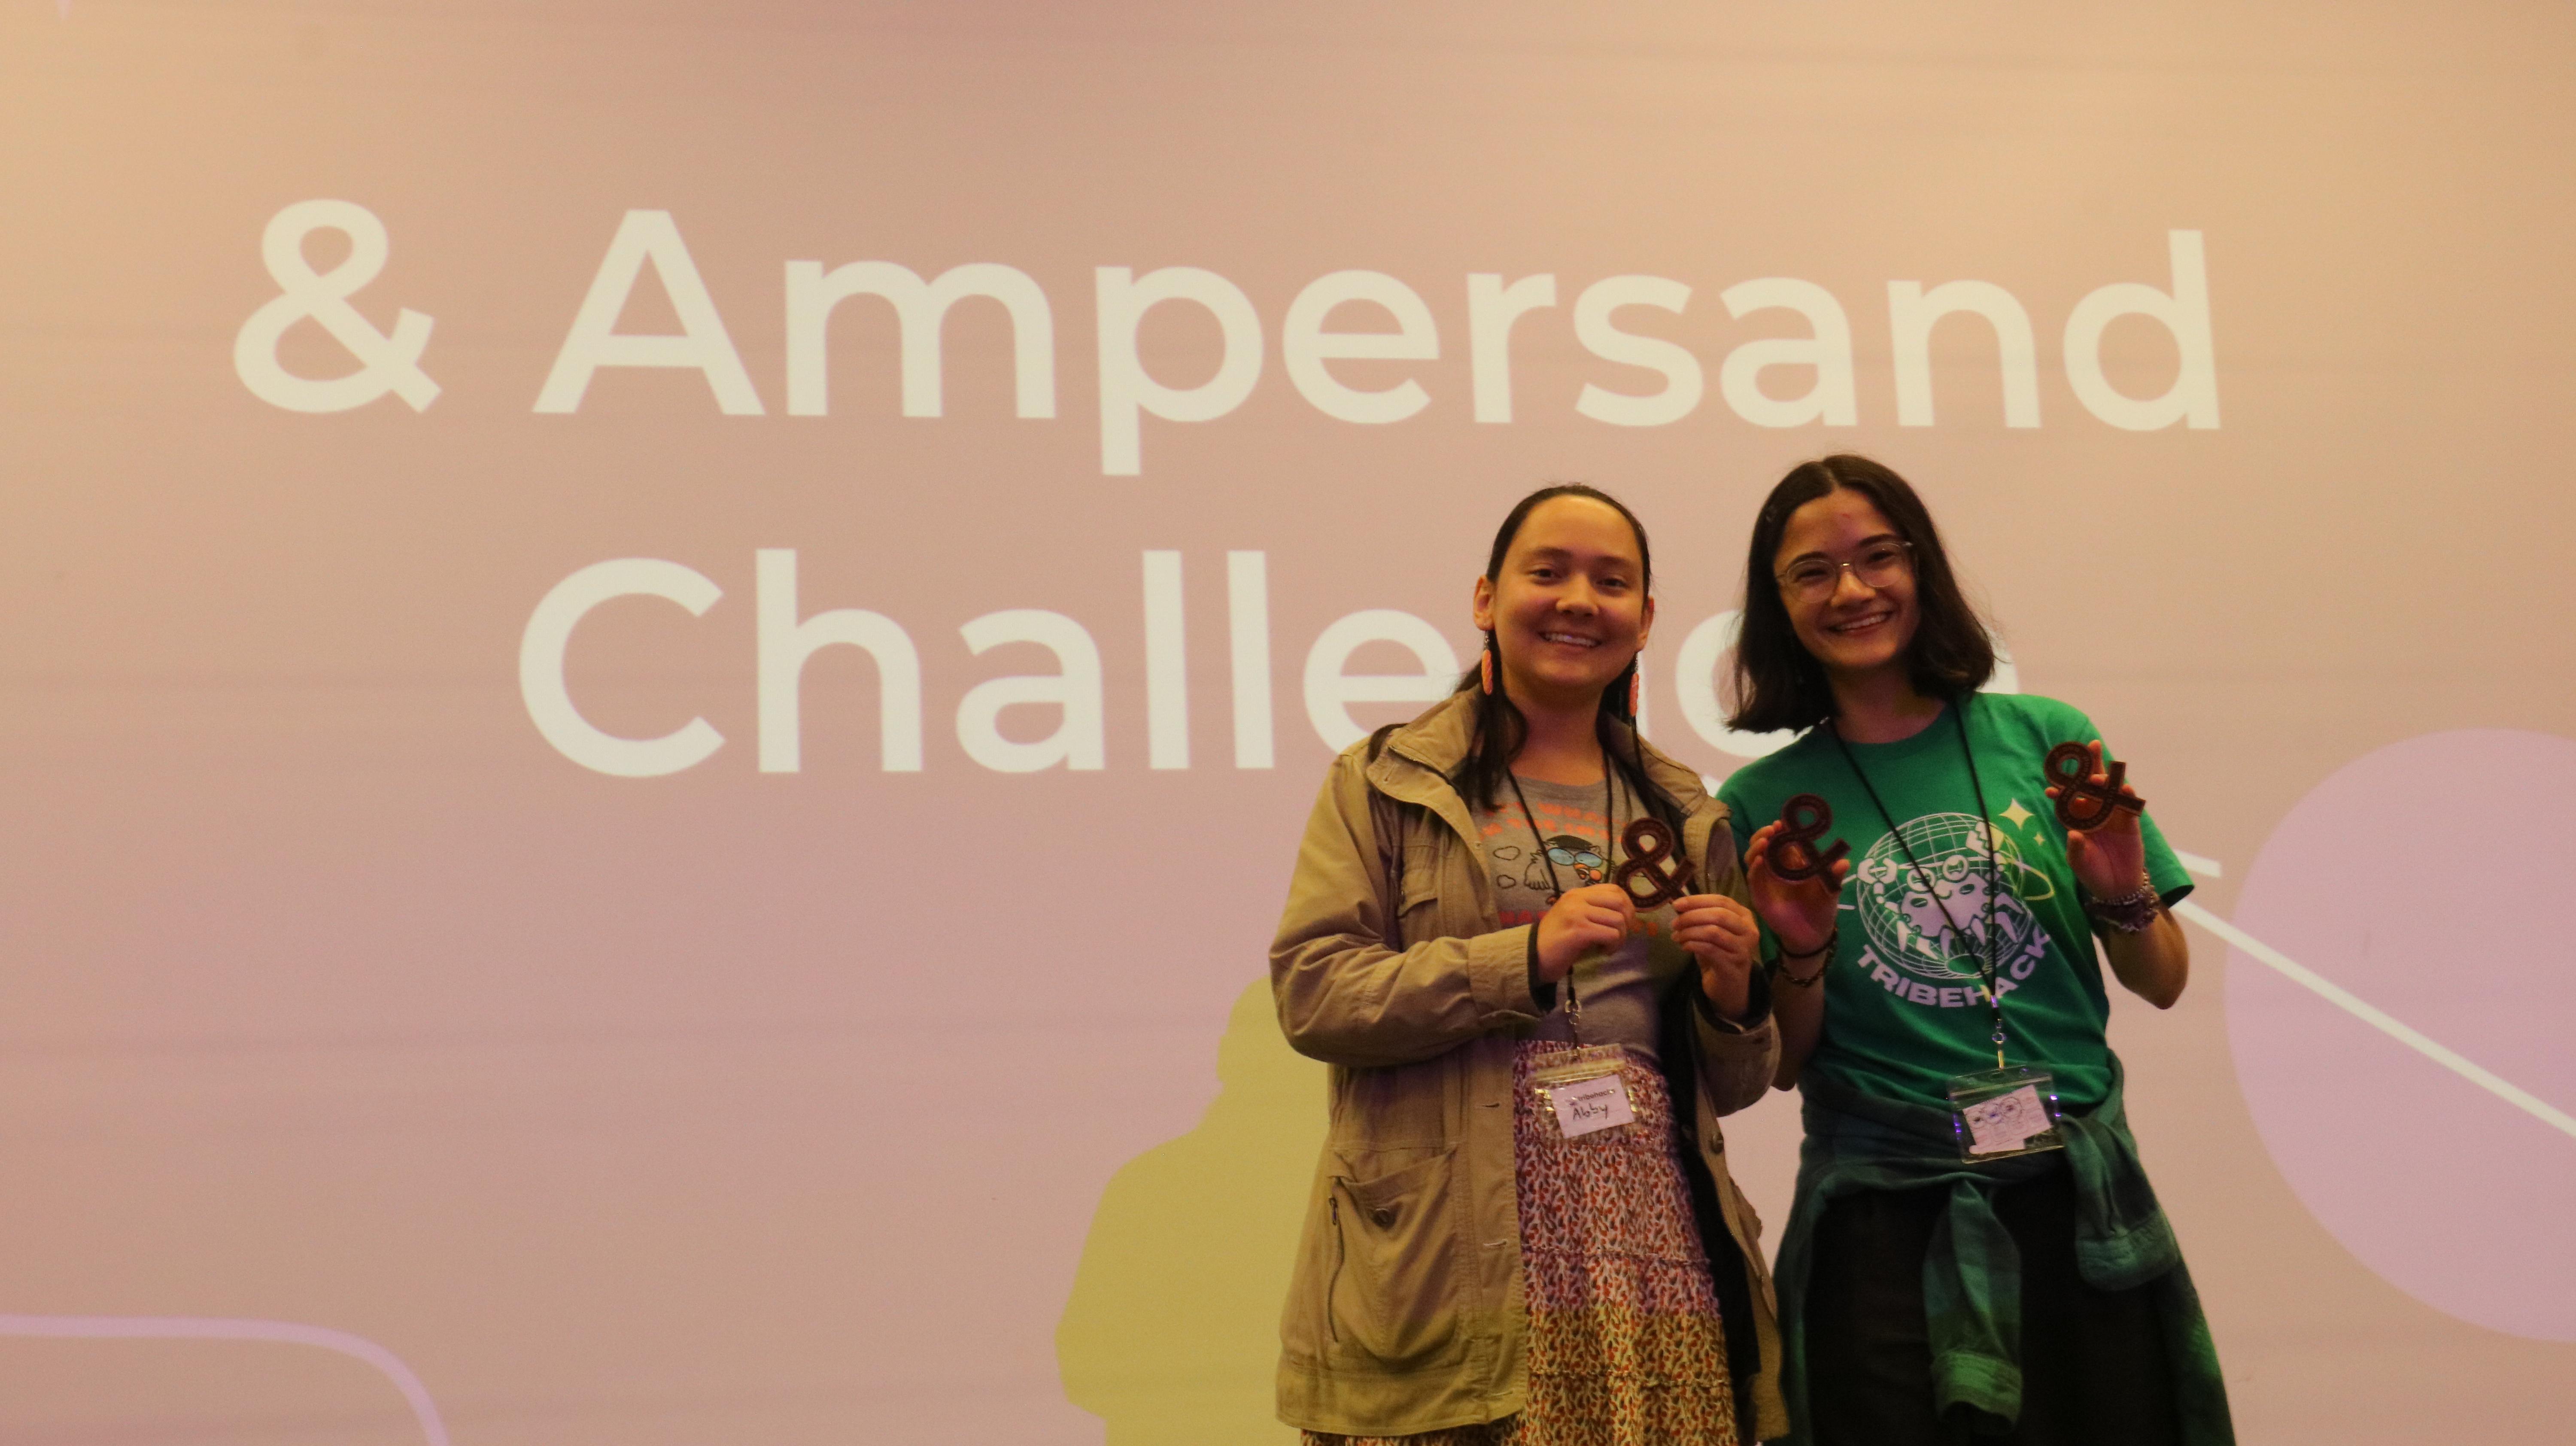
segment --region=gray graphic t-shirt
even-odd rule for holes
[[[1623,780],[1616,790],[1614,828],[1604,784],[1568,785],[1523,778],[1518,781],[1531,815],[1527,820],[1509,784],[1498,790],[1495,810],[1470,807],[1488,867],[1492,869],[1501,925],[1536,924],[1550,908],[1554,887],[1567,891],[1610,881],[1612,868],[1625,856],[1612,853],[1618,832],[1644,811]],[[1674,910],[1668,905],[1639,913],[1638,928],[1616,952],[1580,962],[1569,979],[1580,1005],[1580,1043],[1625,1045],[1649,1062],[1656,1061],[1656,997],[1688,964],[1689,954],[1672,941]],[[1578,1040],[1563,984],[1558,987],[1558,1005],[1533,1032],[1536,1038],[1561,1041]]]

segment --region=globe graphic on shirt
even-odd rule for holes
[[[1918,977],[1947,985],[1979,981],[1988,952],[1989,876],[2000,876],[2003,887],[1993,901],[1991,950],[1998,969],[2011,980],[2026,978],[2048,943],[2025,899],[2047,897],[2054,892],[2045,875],[2025,863],[2013,838],[1965,813],[1919,815],[1878,840],[1852,871],[1847,885],[1869,941],[1879,956]],[[1995,850],[1990,869],[1987,839]]]

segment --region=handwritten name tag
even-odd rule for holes
[[[1570,1139],[1634,1122],[1635,1114],[1621,1076],[1615,1073],[1550,1086],[1549,1096],[1562,1134]]]
[[[2021,1150],[2031,1137],[2046,1133],[2054,1126],[2035,1086],[2026,1086],[1961,1109],[1970,1134],[1972,1153],[1987,1154]]]

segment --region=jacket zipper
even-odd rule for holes
[[[1339,1343],[1338,1329],[1333,1307],[1339,1279],[1346,1256],[1346,1244],[1343,1237],[1338,1195],[1336,1191],[1328,1196],[1336,1247],[1336,1263],[1327,1285],[1324,1308],[1328,1333],[1335,1344]]]

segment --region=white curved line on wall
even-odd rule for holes
[[[366,1362],[387,1378],[406,1399],[426,1438],[427,1446],[449,1446],[449,1441],[431,1396],[417,1374],[389,1350],[363,1337],[330,1328],[290,1322],[228,1318],[67,1316],[0,1314],[0,1336],[66,1339],[219,1340],[297,1344],[336,1352]]]
[[[2194,902],[2186,899],[2172,911],[2369,1025],[2546,1124],[2576,1137],[2576,1118],[2533,1095],[2356,996]],[[2175,851],[2190,871],[2218,877],[2222,871],[2217,861]]]

